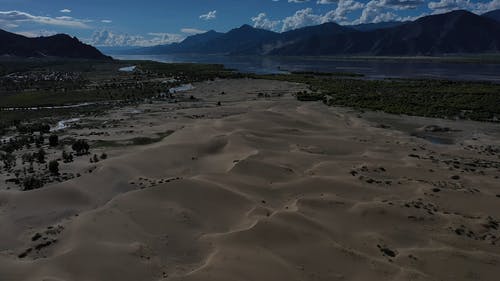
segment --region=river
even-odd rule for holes
[[[172,63],[199,63],[222,64],[228,68],[247,73],[267,74],[274,73],[285,73],[289,71],[345,72],[362,74],[369,79],[398,78],[427,78],[440,79],[500,82],[500,64],[468,63],[444,62],[432,61],[425,59],[395,59],[391,60],[373,59],[356,59],[300,57],[241,56],[209,55],[179,55],[118,55],[114,57],[118,59],[129,60],[149,60]]]

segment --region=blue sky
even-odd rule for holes
[[[0,0],[0,28],[29,36],[51,35],[57,33],[65,33],[75,36],[85,42],[101,46],[144,46],[169,43],[181,40],[187,36],[209,30],[226,31],[244,24],[276,31],[284,31],[300,27],[332,21],[344,24],[351,24],[398,20],[411,20],[423,15],[435,14],[457,9],[466,9],[479,14],[500,8],[500,0],[308,0],[248,0],[244,1],[232,0],[164,0],[160,1],[144,0],[139,1],[125,0]]]

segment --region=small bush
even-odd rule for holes
[[[73,162],[73,154],[71,153],[69,153],[65,151],[63,151],[62,154],[62,158],[64,163],[68,163]]]
[[[23,191],[27,191],[41,188],[42,186],[43,188],[43,181],[36,176],[34,175],[35,176],[30,176],[26,177],[23,181]]]
[[[78,140],[72,145],[72,149],[80,156],[81,155],[88,154],[89,152],[90,147],[86,140]]]
[[[50,173],[54,175],[59,175],[59,164],[57,160],[54,160],[49,162],[49,167],[48,165]]]
[[[49,145],[52,147],[58,146],[59,144],[59,139],[57,135],[50,135],[49,140]]]
[[[45,163],[46,152],[45,151],[42,147],[36,154],[35,152],[35,157],[37,160],[37,162],[41,164],[41,163]]]

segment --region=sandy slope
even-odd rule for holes
[[[130,109],[119,109],[98,120],[121,120],[116,128],[100,130],[109,132],[109,138],[124,137],[124,129],[134,126],[132,134],[144,135],[171,130],[176,132],[160,142],[147,146],[120,148],[111,152],[111,158],[98,164],[94,172],[64,183],[29,192],[3,191],[0,196],[0,280],[64,280],[68,281],[111,280],[376,280],[498,280],[500,276],[500,234],[498,223],[500,211],[500,177],[498,128],[488,124],[447,122],[429,119],[397,118],[417,127],[422,123],[437,122],[463,129],[461,133],[448,133],[458,143],[450,145],[434,144],[394,129],[382,128],[346,109],[328,108],[319,103],[300,103],[289,94],[304,89],[301,85],[268,81],[236,80],[197,84],[195,90],[185,94],[202,99],[196,102],[144,105],[139,107],[141,114],[129,115]],[[94,129],[69,130],[68,134],[82,134]],[[270,98],[257,98],[259,92],[272,94]],[[466,134],[470,127],[474,127],[474,135]],[[18,255],[32,248],[23,258]]]

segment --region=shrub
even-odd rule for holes
[[[72,146],[72,148],[77,154],[78,155],[88,154],[90,147],[86,141],[84,140],[77,140]]]
[[[54,175],[58,175],[59,173],[59,164],[57,160],[54,160],[49,162],[49,169],[50,173]]]
[[[73,162],[73,155],[72,153],[68,153],[65,151],[63,151],[62,154],[62,158],[64,163],[68,163]]]
[[[35,152],[35,158],[36,158],[38,163],[45,163],[46,152],[45,151],[42,147],[36,154]]]
[[[34,155],[30,153],[26,153],[22,155],[22,158],[23,164],[26,163],[33,163],[35,159],[34,160]]]
[[[40,148],[44,143],[44,137],[41,133],[40,135],[35,141],[37,147]]]
[[[15,166],[16,164],[16,159],[15,155],[14,155],[10,153],[7,153],[1,156],[4,166],[5,170],[9,170]]]
[[[24,179],[23,184],[23,191],[27,191],[41,188],[42,186],[43,188],[43,181],[40,179],[35,175],[31,176],[29,176]]]
[[[49,140],[49,145],[52,147],[54,147],[58,145],[59,143],[59,139],[57,135],[53,134],[54,135],[50,135]]]

